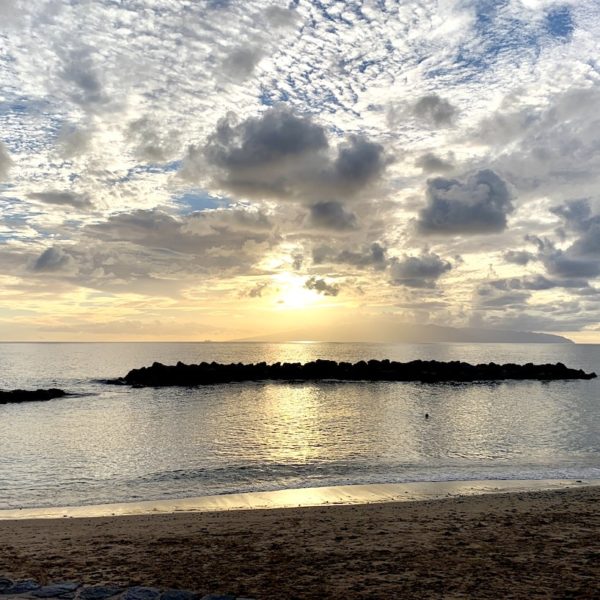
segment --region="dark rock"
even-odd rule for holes
[[[13,585],[2,590],[0,593],[13,595],[20,594],[28,593],[36,590],[41,587],[37,581],[30,579],[13,582]]]
[[[445,362],[417,360],[407,363],[385,360],[360,361],[354,364],[319,359],[305,364],[295,363],[276,363],[270,366],[263,362],[255,364],[221,364],[213,362],[188,365],[179,362],[174,367],[155,362],[152,366],[131,370],[126,376],[114,381],[119,384],[126,383],[135,387],[192,386],[236,382],[268,380],[277,381],[321,381],[326,380],[349,381],[407,381],[434,382],[461,382],[519,380],[539,380],[544,381],[574,379],[591,379],[596,377],[595,373],[586,373],[581,370],[570,369],[561,363],[538,365],[530,363],[525,365],[509,364],[500,365],[493,363],[474,365],[458,361]]]
[[[79,600],[104,600],[120,593],[123,591],[122,588],[106,586],[91,586],[85,588],[80,591],[79,596]]]
[[[0,391],[0,404],[15,403],[37,401],[44,401],[66,396],[66,392],[60,389],[54,388],[49,389],[27,390],[18,389],[7,391]]]
[[[223,595],[217,594],[207,594],[200,599],[203,600],[236,600],[235,596],[227,594]]]
[[[122,600],[158,600],[160,596],[160,590],[156,588],[144,587],[138,586],[128,588],[122,597]]]
[[[166,590],[161,594],[160,600],[197,600],[199,596],[198,594],[190,591],[182,590]]]
[[[13,581],[9,579],[4,578],[0,578],[0,593],[1,593],[6,589],[12,587],[13,583]]]
[[[32,596],[40,598],[50,598],[57,597],[64,598],[77,589],[81,585],[77,583],[65,582],[42,587],[32,592]]]

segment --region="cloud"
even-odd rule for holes
[[[395,259],[391,262],[390,272],[392,284],[415,288],[434,288],[439,278],[445,273],[452,269],[451,263],[443,259],[438,254],[427,252],[422,252],[421,256],[414,256],[404,255],[404,257]]]
[[[289,27],[295,24],[298,20],[298,15],[296,11],[290,8],[285,8],[273,5],[266,8],[264,15],[272,27]]]
[[[419,230],[426,234],[450,235],[496,233],[503,231],[507,225],[507,217],[514,209],[508,187],[504,180],[491,170],[482,170],[462,180],[454,179],[438,178],[427,180],[427,206],[420,211],[417,223]]]
[[[356,229],[357,224],[356,215],[344,208],[340,202],[334,201],[320,202],[310,205],[309,222],[310,226],[320,229],[327,229],[341,231]]]
[[[278,238],[268,217],[260,211],[236,208],[195,212],[181,217],[173,216],[159,210],[139,210],[112,216],[104,222],[88,226],[85,231],[86,235],[116,246],[120,243],[129,244],[132,249],[139,248],[147,252],[145,258],[150,266],[153,260],[159,260],[158,253],[163,259],[170,256],[170,260],[184,271],[213,273],[221,270],[239,272],[250,272],[254,264],[271,248],[278,243]],[[190,260],[198,261],[196,265],[191,265]]]
[[[66,253],[62,248],[52,246],[46,249],[35,261],[33,265],[33,270],[40,273],[52,273],[60,271],[69,271],[73,266],[73,259],[71,255]]]
[[[250,198],[261,199],[291,200],[314,203],[315,197],[328,201],[351,198],[377,181],[389,163],[381,145],[371,142],[362,136],[352,135],[337,145],[336,149],[331,148],[324,128],[307,116],[299,116],[285,105],[266,110],[259,116],[239,122],[233,113],[221,120],[205,145],[190,147],[181,171],[182,178],[194,181],[204,180],[206,184]]]
[[[552,241],[533,237],[529,239],[538,247],[538,256],[550,274],[567,279],[578,278],[585,280],[592,279],[600,276],[600,214],[593,214],[588,200],[575,200],[558,207],[551,209],[552,213],[560,217],[563,221],[565,228],[569,231],[575,232],[577,236],[571,244],[565,249],[559,249]]]
[[[179,148],[179,133],[173,130],[165,131],[160,131],[159,126],[148,117],[143,117],[130,123],[127,129],[127,134],[129,141],[133,146],[136,157],[142,160],[154,163],[158,163],[165,162],[173,157]]]
[[[584,231],[588,228],[592,211],[590,205],[589,200],[585,199],[579,199],[567,202],[563,205],[552,208],[550,212],[561,218],[567,228],[577,231]]]
[[[523,266],[527,265],[530,262],[536,260],[536,256],[532,253],[525,250],[516,250],[518,251],[509,250],[504,253],[503,257],[506,262]]]
[[[237,80],[243,80],[251,75],[263,56],[263,52],[260,47],[249,45],[244,45],[230,51],[224,60],[221,66],[224,73],[230,77]]]
[[[93,133],[91,130],[83,129],[70,124],[64,124],[60,130],[57,139],[57,143],[61,156],[67,159],[76,158],[81,156],[90,149]]]
[[[305,281],[304,287],[311,290],[315,291],[325,296],[337,296],[341,290],[337,284],[331,284],[327,283],[324,279],[318,279],[315,277],[311,277]]]
[[[430,126],[435,127],[444,127],[452,125],[455,117],[457,113],[457,109],[447,100],[442,98],[436,94],[429,94],[418,99],[413,108],[414,115]]]
[[[558,287],[569,288],[583,288],[588,287],[586,283],[579,280],[551,280],[540,274],[535,274],[522,277],[517,277],[494,280],[485,283],[482,289],[487,288],[491,288],[502,291],[520,290],[539,291],[553,289]]]
[[[88,209],[93,207],[91,200],[87,194],[79,194],[74,192],[64,191],[47,191],[43,192],[31,193],[27,196],[32,199],[40,201],[47,204],[51,204],[63,206],[68,206],[79,209]]]
[[[93,112],[101,111],[107,108],[112,101],[100,76],[100,70],[96,65],[95,59],[89,49],[73,51],[66,57],[63,69],[59,72],[59,76],[67,86],[67,92],[71,100],[84,109]]]
[[[259,117],[252,117],[238,124],[234,115],[230,114],[219,122],[215,133],[211,135],[205,149],[209,162],[230,172],[258,168],[265,169],[282,164],[288,159],[297,159],[307,154],[327,148],[328,144],[324,129],[307,117],[298,117],[286,108],[276,108],[267,111]]]
[[[415,166],[419,167],[426,173],[446,173],[454,170],[453,158],[452,154],[447,160],[442,158],[433,153],[429,152],[418,157],[415,162]]]
[[[13,162],[4,144],[0,141],[0,184],[7,179],[10,168],[12,166]]]
[[[365,247],[358,251],[354,250],[344,249],[339,251],[325,245],[315,247],[312,251],[313,264],[322,264],[326,263],[335,264],[345,264],[361,268],[372,267],[379,270],[385,269],[388,262],[386,256],[386,248],[375,242],[369,246]]]
[[[347,186],[349,190],[362,188],[380,175],[385,167],[385,162],[383,158],[383,147],[379,144],[373,143],[360,136],[351,136],[349,141],[338,147],[338,155],[334,164],[334,174],[336,185]]]
[[[257,284],[245,293],[247,296],[253,298],[258,298],[262,297],[263,292],[269,287],[269,282],[262,282]]]

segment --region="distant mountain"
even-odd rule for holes
[[[575,343],[567,338],[557,335],[541,333],[477,328],[457,328],[432,325],[417,325],[384,321],[369,321],[362,323],[339,323],[324,327],[310,327],[263,335],[258,335],[236,341],[254,341],[275,342],[298,341],[347,342],[417,343]]]

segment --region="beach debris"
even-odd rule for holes
[[[536,380],[543,381],[596,378],[596,374],[566,367],[563,363],[549,364],[502,364],[490,363],[473,365],[465,362],[455,361],[446,362],[417,360],[405,363],[387,360],[372,360],[353,363],[319,359],[308,363],[266,363],[246,364],[240,363],[224,364],[213,362],[187,365],[179,362],[172,367],[156,362],[150,366],[131,370],[125,377],[105,382],[113,384],[130,385],[135,387],[192,386],[251,381],[282,381],[286,382],[307,381],[384,381],[436,383],[445,382],[485,382],[509,380]]]
[[[55,388],[48,389],[27,390],[17,389],[5,391],[0,391],[0,404],[15,403],[38,401],[45,401],[66,396],[68,392]]]

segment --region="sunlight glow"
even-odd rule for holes
[[[282,273],[274,276],[273,279],[279,291],[275,296],[278,307],[284,309],[306,309],[320,303],[322,298],[316,291],[306,288],[302,277],[288,273]]]

